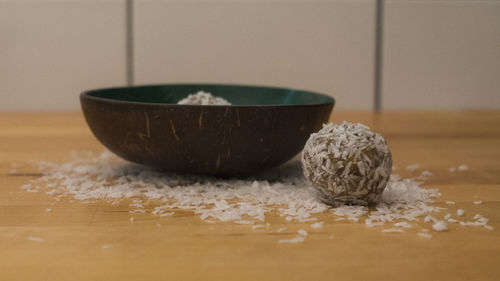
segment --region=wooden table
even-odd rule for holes
[[[383,233],[378,229],[366,228],[363,223],[326,221],[323,229],[311,229],[310,224],[288,223],[281,218],[269,218],[273,225],[268,229],[253,231],[247,226],[225,223],[209,224],[201,222],[198,216],[185,212],[174,217],[161,218],[150,215],[136,216],[135,223],[130,223],[127,206],[112,208],[105,204],[83,205],[77,202],[62,201],[52,205],[54,201],[43,193],[26,193],[19,188],[37,175],[38,171],[26,163],[30,160],[68,161],[71,151],[102,151],[102,147],[91,134],[79,113],[0,113],[0,280],[472,280],[500,280],[500,112],[390,112],[379,114],[367,112],[334,112],[333,119],[337,121],[343,119],[365,123],[386,137],[393,152],[394,162],[402,176],[411,176],[411,172],[404,169],[406,165],[417,163],[434,174],[425,186],[439,188],[443,194],[435,204],[442,207],[447,200],[458,202],[449,210],[464,209],[469,216],[479,213],[489,218],[494,231],[478,227],[467,227],[451,224],[448,232],[433,232],[433,239],[426,239],[416,236],[416,229],[402,233]],[[277,239],[290,238],[301,228],[308,229],[309,235],[303,244],[277,244]],[[469,171],[451,173],[447,169],[467,163]],[[288,230],[278,234],[275,230],[287,224]],[[30,236],[43,238],[44,242],[29,241]],[[16,172],[10,172],[13,163],[19,164]],[[429,224],[419,221],[418,226],[429,228]],[[480,199],[484,203],[476,206],[471,202]],[[104,244],[113,244],[113,249],[103,249]],[[45,208],[52,208],[53,212],[46,212]],[[333,233],[334,239],[327,239]]]

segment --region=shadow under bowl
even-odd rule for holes
[[[262,170],[277,166],[292,158],[300,152],[311,133],[318,131],[328,120],[335,100],[325,95],[305,91],[281,88],[234,85],[206,84],[166,84],[158,85],[100,89],[83,92],[80,96],[81,105],[86,120],[91,130],[98,140],[108,149],[126,160],[169,171],[185,172],[227,177],[252,174]],[[202,90],[227,100],[233,105],[204,106],[200,105],[177,105],[178,100]]]

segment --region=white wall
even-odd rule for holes
[[[375,0],[134,0],[134,71],[136,84],[187,82],[211,82],[271,85],[307,89],[327,93],[337,98],[337,109],[373,109],[375,18]],[[78,94],[85,89],[126,85],[126,31],[125,0],[0,0],[0,110],[74,110],[79,108]],[[427,109],[500,108],[500,1],[448,0],[386,0],[384,14],[384,37],[382,87],[382,109]]]
[[[168,82],[217,82],[282,86],[319,91],[336,97],[338,107],[369,109],[373,107],[372,89],[373,79],[374,5],[373,1],[228,1],[154,1],[138,0],[135,6],[135,26],[136,82],[141,84]]]
[[[423,0],[415,1],[387,0],[385,7],[385,30],[383,71],[383,108],[390,109],[485,109],[500,108],[500,1],[433,1]]]
[[[78,96],[81,91],[91,88],[125,84],[125,38],[124,17],[125,13],[123,1],[35,1],[10,1],[0,0],[0,110],[63,110],[79,108]]]

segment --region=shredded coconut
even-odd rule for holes
[[[308,234],[308,232],[302,229],[301,229],[297,231],[298,234],[303,236],[307,236]]]
[[[478,201],[473,201],[473,205],[474,204],[478,205],[483,203],[483,201],[481,200],[476,200]]]
[[[446,201],[445,203],[449,205],[453,205],[456,203],[453,201]]]
[[[311,227],[313,228],[320,229],[318,228],[323,228],[323,222],[318,222],[311,224]]]
[[[457,167],[458,171],[465,171],[469,170],[468,166],[465,164],[461,164],[458,168]]]
[[[437,218],[436,220],[433,216],[430,215],[428,215],[424,218],[424,222],[432,222],[430,221],[434,222],[437,222]]]
[[[252,225],[252,230],[258,229],[261,228],[265,228],[265,225],[259,224],[257,225]]]
[[[38,237],[30,236],[28,239],[28,240],[36,242],[44,242],[44,239]]]
[[[355,221],[353,222],[358,222],[359,218],[364,215],[368,213],[368,208],[364,206],[352,206],[344,205],[333,209],[333,214],[337,215],[338,216],[346,216],[348,220]],[[339,218],[336,220],[340,220],[345,218]]]
[[[481,226],[489,230],[493,230],[493,227],[487,224],[489,220],[490,219],[486,218],[479,214],[476,214],[473,218],[474,221],[472,221],[460,222],[460,225],[465,226]]]
[[[434,175],[432,173],[426,170],[425,170],[415,179],[424,181],[427,180],[430,176]]]
[[[185,105],[232,105],[228,101],[222,98],[218,97],[216,97],[207,92],[202,91],[196,92],[198,93],[188,95],[187,97],[179,101],[178,104]]]
[[[413,226],[408,223],[404,221],[403,222],[399,222],[394,224],[394,226],[398,227],[409,228],[413,228],[411,227]]]
[[[106,245],[102,245],[102,249],[109,249],[113,248],[113,245],[111,244],[104,244]]]
[[[280,233],[287,230],[287,228],[286,227],[282,227],[278,229],[277,232]]]
[[[287,243],[291,244],[298,243],[306,241],[305,240],[303,236],[296,236],[295,238],[289,239],[284,239],[278,240],[279,245],[280,244]]]
[[[410,164],[412,165],[408,165],[407,164],[406,169],[410,171],[414,171],[420,168],[420,164]]]
[[[70,162],[60,164],[45,162],[39,163],[43,176],[21,187],[25,191],[33,189],[46,189],[51,191],[48,195],[56,201],[67,199],[75,199],[83,203],[102,201],[114,206],[123,201],[129,202],[129,211],[151,214],[159,217],[172,215],[178,211],[191,211],[206,223],[229,222],[245,225],[260,225],[266,222],[266,216],[270,213],[277,214],[287,221],[308,222],[317,220],[316,214],[330,214],[330,221],[343,221],[358,222],[361,218],[367,227],[380,226],[388,223],[402,227],[425,217],[424,222],[438,222],[431,214],[440,212],[443,208],[433,206],[433,200],[441,195],[437,189],[427,189],[420,186],[421,182],[411,179],[403,179],[396,175],[392,175],[385,189],[373,207],[342,205],[334,208],[323,203],[311,185],[302,174],[299,161],[291,162],[253,177],[242,179],[221,179],[202,176],[160,172],[146,167],[124,162],[113,156],[108,151],[97,157],[77,157]],[[478,226],[490,229],[487,218],[476,216],[473,221],[459,223],[465,226]],[[323,225],[323,222],[315,222],[310,227]],[[134,217],[130,217],[130,222],[134,222]],[[281,227],[278,232],[287,230]]]
[[[417,235],[423,238],[430,239],[432,238],[432,234],[426,233],[417,233]]]
[[[459,216],[463,216],[465,213],[466,212],[462,209],[458,209],[457,211],[457,215]]]
[[[380,226],[384,225],[384,222],[372,222],[372,220],[370,219],[366,219],[365,222],[366,227],[371,227]]]
[[[433,229],[437,231],[446,231],[448,229],[447,226],[446,222],[444,221],[439,221],[435,222],[432,226]]]

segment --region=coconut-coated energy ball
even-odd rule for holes
[[[335,206],[343,204],[356,204],[365,205],[377,201],[388,182],[392,168],[392,156],[385,140],[381,135],[373,132],[365,125],[343,121],[341,124],[325,124],[322,129],[316,133],[311,134],[302,153],[302,166],[305,177],[311,181],[313,185],[321,194],[325,202]]]

